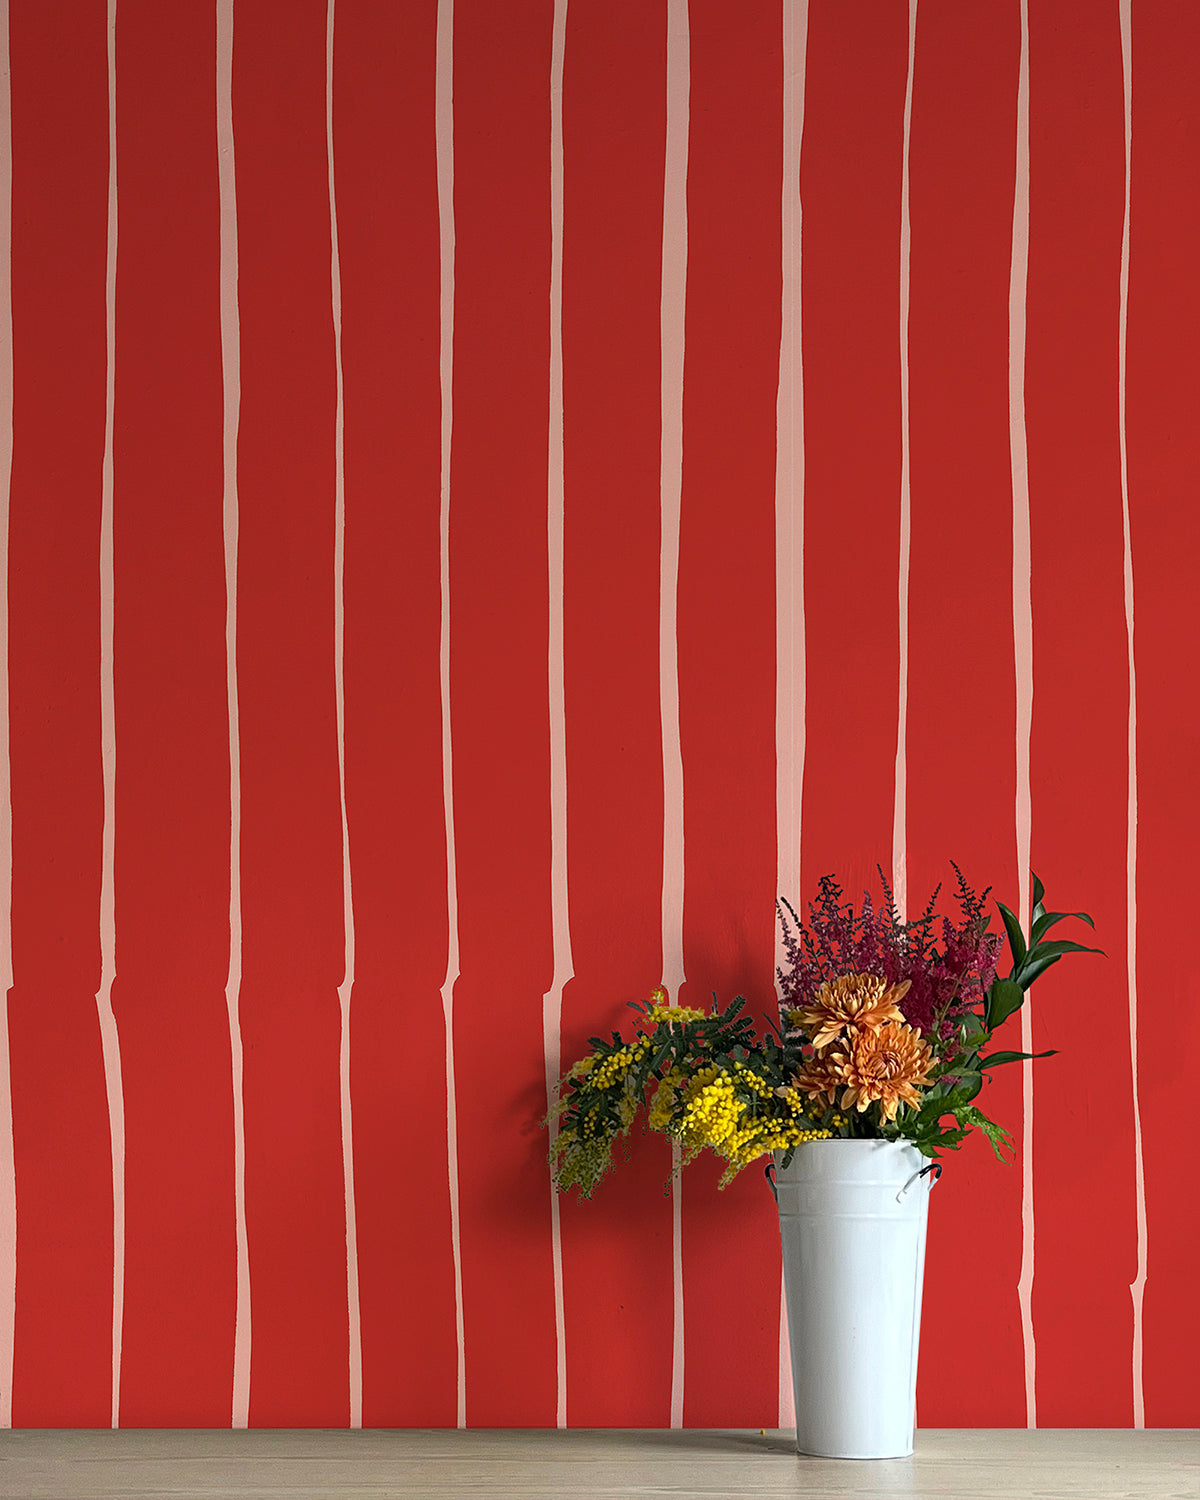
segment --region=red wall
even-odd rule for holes
[[[881,863],[919,907],[953,860],[1016,906],[1028,858],[1056,903],[1089,908],[1107,956],[1055,969],[1035,991],[1027,1038],[1061,1055],[995,1082],[989,1100],[1019,1146],[1007,1167],[974,1140],[950,1163],[932,1204],[918,1420],[927,1427],[1195,1425],[1194,1201],[1177,1150],[1199,1036],[1187,888],[1197,828],[1194,654],[1200,231],[1194,79],[1200,12],[1183,0],[781,0],[403,0],[2,0],[6,100],[0,95],[0,483],[7,519],[0,963],[0,1421],[14,1425],[777,1426],[790,1412],[774,1209],[756,1170],[719,1196],[707,1164],[664,1197],[670,1152],[648,1139],[590,1205],[553,1202],[545,1160],[546,1078],[663,978],[691,1003],[744,992],[761,1013],[772,1005],[776,892],[803,901],[826,870],[859,891]]]

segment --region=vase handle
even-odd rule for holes
[[[916,1181],[931,1172],[937,1173],[930,1185],[930,1192],[940,1179],[942,1171],[941,1162],[933,1161],[928,1165],[914,1173],[903,1186],[896,1197],[897,1203],[901,1201]]]

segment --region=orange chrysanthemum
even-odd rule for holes
[[[809,1058],[795,1076],[794,1086],[805,1097],[812,1100],[824,1100],[829,1106],[836,1102],[837,1094],[845,1085],[841,1064],[833,1055],[827,1053]]]
[[[911,980],[889,986],[885,978],[869,974],[849,973],[823,983],[813,1002],[789,1013],[793,1023],[810,1032],[813,1046],[819,1051],[839,1036],[845,1028],[876,1031],[889,1022],[903,1023],[904,1018],[897,1003],[909,991]]]
[[[903,1023],[889,1022],[875,1031],[857,1030],[849,1039],[849,1049],[829,1054],[831,1071],[836,1069],[846,1087],[841,1102],[842,1109],[854,1107],[861,1113],[873,1102],[879,1102],[884,1120],[894,1120],[900,1101],[917,1106],[920,1101],[919,1089],[929,1085],[928,1071],[932,1063],[932,1049],[913,1028]]]

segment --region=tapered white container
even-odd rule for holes
[[[916,1380],[928,1199],[934,1177],[927,1159],[905,1142],[833,1139],[802,1144],[785,1172],[776,1157],[775,1181],[780,1223],[795,1399],[797,1449],[804,1454],[842,1458],[904,1457],[913,1451]]]

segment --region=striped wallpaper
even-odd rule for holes
[[[1031,864],[1056,903],[1088,908],[1107,956],[1052,972],[1010,1039],[1061,1055],[996,1078],[989,1099],[1019,1148],[1004,1168],[976,1141],[950,1160],[931,1212],[918,1420],[929,1427],[1195,1425],[1195,1200],[1179,1148],[1199,1034],[1190,945],[1200,719],[1190,688],[1200,455],[1200,123],[1195,110],[1200,12],[1186,0],[401,0],[0,0],[0,487],[6,604],[0,803],[0,1423],[17,1426],[776,1426],[792,1415],[775,1211],[757,1170],[718,1196],[715,1165],[696,1165],[669,1196],[670,1147],[647,1138],[589,1206],[553,1198],[539,1121],[559,1066],[661,981],[684,1004],[745,993],[760,1015],[774,1004],[775,895],[804,901],[827,870],[858,892],[881,865],[914,909],[957,860],[976,883],[1027,909]]]

